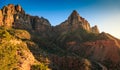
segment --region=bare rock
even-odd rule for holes
[[[15,12],[15,9],[13,4],[8,4],[10,5],[6,6],[2,9],[3,15],[3,26],[6,27],[11,27],[13,22],[14,22],[14,17],[13,16]]]
[[[25,12],[20,5],[16,5],[15,8],[16,12],[18,12],[24,14],[25,14]]]
[[[22,9],[20,5],[16,5],[15,8],[17,12],[21,12],[22,10]]]
[[[76,10],[74,10],[68,18],[68,23],[70,24],[77,25],[75,27],[80,28],[80,27],[88,31],[90,31],[90,24],[87,22],[89,21],[87,21],[78,14]],[[77,26],[78,26],[79,27],[77,27]]]
[[[68,18],[67,20],[60,24],[61,25],[56,26],[56,29],[59,31],[71,31],[79,29],[83,29],[88,31],[89,33],[91,31],[90,26],[90,25],[87,20],[86,20],[79,15],[75,9]]]
[[[15,19],[15,16],[17,14],[22,15],[20,14],[25,14],[25,13],[21,7],[22,6],[18,5],[14,6],[13,4],[9,4],[9,5],[3,7],[0,11],[0,26],[5,26],[3,27],[11,28],[13,26],[13,22],[14,23],[16,18],[18,19],[20,17],[18,16],[17,15]]]
[[[1,9],[0,11],[0,26],[4,25],[3,24],[3,15]]]
[[[91,31],[94,33],[99,34],[99,30],[97,26],[95,24],[95,26],[91,28]]]
[[[76,10],[74,10],[68,18],[68,23],[72,25],[73,24],[78,24],[79,22],[80,21],[81,21],[80,17]]]

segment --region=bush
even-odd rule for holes
[[[28,51],[29,52],[28,48],[27,50],[27,45],[23,42],[15,37],[15,36],[10,33],[10,30],[2,28],[2,30],[0,27],[0,70],[19,70],[19,68],[18,64],[21,59],[24,59],[20,57],[26,56],[25,55],[23,51],[24,50]],[[19,55],[18,53],[19,51]]]
[[[36,64],[31,66],[31,70],[47,70],[48,68],[45,64],[41,63],[42,64]]]
[[[23,30],[21,30],[15,29],[17,30],[12,29],[7,31],[9,32],[9,33],[17,38],[24,40],[30,39],[30,35],[27,31]]]
[[[11,44],[6,43],[8,44],[2,44],[0,47],[0,70],[11,70],[15,67],[16,67],[17,62],[19,59],[16,55],[17,50],[17,46],[14,46]]]
[[[10,40],[11,36],[8,31],[7,33],[7,30],[0,30],[0,37],[1,39],[5,39],[6,38],[8,40]]]

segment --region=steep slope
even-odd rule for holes
[[[51,25],[48,20],[42,17],[39,18],[38,16],[31,16],[25,13],[25,12],[20,5],[15,5],[15,6],[12,4],[7,5],[9,6],[4,6],[0,11],[0,26],[10,28],[14,27],[12,28],[23,29],[28,30],[30,32],[35,32],[39,33],[39,36],[40,34],[43,38],[45,35],[45,37],[49,36],[49,33],[52,29]]]
[[[98,64],[99,65],[108,66],[106,67],[110,70],[111,68],[111,70],[116,69],[120,69],[119,67],[120,61],[120,56],[119,52],[120,52],[119,44],[119,40],[108,34],[103,32],[104,33],[99,33],[99,31],[97,27],[98,26],[92,27],[91,28],[89,24],[84,18],[83,20],[76,11],[73,11],[71,15],[70,15],[66,21],[57,26],[55,30],[58,30],[55,32],[59,32],[58,35],[57,40],[56,38],[55,43],[60,47],[67,50],[69,52],[71,52],[81,57],[87,58],[92,62],[94,62]]]
[[[89,32],[97,33],[99,33],[99,31],[96,25],[94,28],[91,28],[89,22],[83,18],[78,14],[76,10],[74,10],[68,18],[68,19],[64,21],[64,22],[54,28],[57,28],[54,30],[60,31],[58,32],[72,31],[76,30],[81,28]],[[95,31],[96,31],[97,32],[95,32]]]
[[[35,61],[34,57],[30,51],[27,47],[27,44],[21,40],[17,38],[10,34],[11,30],[10,33],[8,30],[4,29],[0,29],[0,70],[11,70],[9,69],[14,70],[14,69],[21,70],[28,70],[30,69],[30,65],[33,65],[34,61]],[[26,34],[27,34],[28,37],[29,35],[30,34],[25,33]],[[21,31],[23,32],[22,29]]]
[[[87,58],[91,61],[99,64],[104,66],[105,65],[110,70],[117,69],[119,70],[120,68],[119,69],[120,60],[120,56],[119,52],[120,52],[119,44],[120,44],[119,42],[120,40],[119,40],[115,38],[109,34],[102,32],[104,33],[99,33],[99,31],[97,27],[97,26],[91,28],[88,22],[83,21],[84,20],[79,18],[82,18],[76,13],[78,12],[74,11],[73,12],[68,18],[66,21],[57,26],[56,27],[56,31],[57,29],[59,33],[57,39],[56,38],[55,43],[59,45],[59,47],[60,47],[67,50],[67,51],[72,52],[81,57]],[[103,64],[100,64],[101,63]]]
[[[30,41],[30,34],[26,31],[25,30],[11,29],[1,28],[0,26],[0,70],[36,70],[37,68],[39,69],[43,69],[47,70],[48,68],[45,64],[41,62],[41,63],[37,61],[29,49],[30,46],[27,44],[32,42],[34,45],[35,48],[36,46],[36,44],[34,42]]]
[[[8,6],[4,6],[0,11],[0,28],[1,26],[0,33],[0,69],[5,70],[11,69],[32,70],[38,70],[42,69],[45,70],[49,70],[48,67],[53,70],[119,70],[120,68],[120,40],[114,37],[109,34],[104,32],[100,33],[98,28],[97,26],[91,27],[88,21],[80,16],[75,10],[71,13],[67,20],[56,26],[51,26],[51,25],[48,20],[42,17],[27,15],[20,5],[16,5],[10,4]],[[10,59],[9,61],[7,60]]]

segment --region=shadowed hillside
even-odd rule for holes
[[[48,20],[43,17],[33,16],[25,13],[23,9],[20,5],[16,5],[10,4],[8,5],[3,7],[0,11],[0,70],[120,70],[120,40],[107,33],[104,32],[100,33],[98,28],[96,24],[94,27],[91,27],[89,23],[85,18],[81,17],[78,12],[74,10],[66,20],[60,24],[56,26],[52,26]]]

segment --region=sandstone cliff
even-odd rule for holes
[[[48,68],[43,65],[34,65],[34,60],[36,59],[38,63],[45,63],[43,64],[50,66],[48,67],[54,70],[103,70],[112,70],[117,69],[115,70],[120,70],[120,53],[119,55],[120,49],[120,40],[104,32],[100,33],[99,34],[99,30],[97,26],[91,27],[88,21],[81,16],[74,10],[70,15],[67,20],[56,26],[51,26],[50,22],[46,19],[44,17],[32,16],[28,14],[25,13],[25,12],[20,5],[16,5],[10,4],[8,6],[4,6],[0,11],[0,30],[4,31],[0,31],[0,49],[3,48],[8,51],[8,50],[11,51],[11,49],[5,49],[7,48],[3,47],[5,45],[6,47],[10,46],[17,45],[18,49],[16,49],[15,48],[17,54],[18,55],[14,54],[16,59],[19,55],[21,59],[19,62],[16,62],[19,66],[21,68],[24,70],[30,70],[30,68],[34,70],[34,69],[38,70],[42,68],[43,67]],[[8,58],[6,60],[9,58],[13,58],[12,56],[8,57],[7,55]],[[5,63],[2,61],[0,61],[0,63]],[[3,29],[3,28],[8,29],[6,30]],[[14,48],[12,48],[13,51],[15,49]],[[10,53],[12,52],[8,52],[8,54]],[[23,53],[25,54],[21,54],[21,52]],[[0,52],[1,54],[4,54]],[[19,30],[16,29],[21,29]],[[22,30],[27,30],[25,31]],[[6,40],[8,39],[9,41]],[[26,49],[23,48],[28,48]]]
[[[95,24],[95,26],[91,28],[91,31],[94,33],[99,34],[99,30],[97,26]]]
[[[94,28],[90,27],[90,26],[89,22],[85,19],[80,16],[75,9],[68,18],[68,19],[64,21],[64,22],[57,26],[56,25],[56,30],[58,30],[60,32],[69,31],[73,31],[79,29],[83,29],[89,32],[98,33],[99,33],[99,31],[97,27],[98,26],[92,27]]]
[[[4,6],[0,11],[0,26],[8,27],[11,28],[11,27],[23,29],[26,29],[33,30],[31,29],[35,30],[39,30],[37,31],[41,30],[45,30],[43,26],[43,28],[41,27],[42,25],[48,27],[46,26],[51,26],[48,20],[42,17],[40,18],[36,16],[31,16],[27,14],[25,14],[25,13],[21,6],[19,5],[15,5],[15,6],[12,4],[7,5],[9,6]]]

